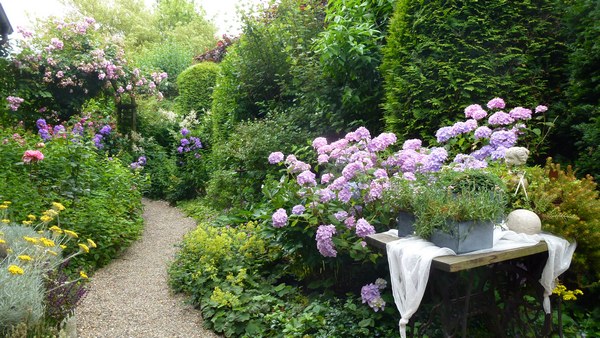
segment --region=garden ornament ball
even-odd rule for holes
[[[506,224],[509,230],[513,231],[517,233],[522,233],[530,235],[536,234],[541,231],[541,221],[538,215],[533,212],[529,210],[523,209],[518,209],[511,212],[507,217]]]

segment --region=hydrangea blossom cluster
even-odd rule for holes
[[[142,168],[146,165],[147,161],[146,157],[142,156],[140,156],[137,160],[137,161],[131,163],[130,165],[131,169],[144,169]]]
[[[272,223],[275,228],[280,228],[286,225],[288,220],[288,216],[286,210],[282,208],[279,208],[272,216]]]
[[[317,248],[321,254],[325,257],[337,257],[337,252],[335,246],[332,240],[333,236],[336,232],[336,227],[331,224],[327,225],[320,225],[317,230],[315,238],[317,242]]]
[[[179,154],[193,152],[196,159],[201,157],[199,150],[203,147],[201,142],[199,138],[192,136],[186,137],[190,133],[187,128],[183,128],[179,131],[183,137],[180,140],[180,144],[177,149],[177,151]]]
[[[384,279],[378,278],[375,283],[372,283],[365,285],[361,288],[361,295],[362,303],[366,303],[376,312],[384,310],[386,302],[381,298],[381,290],[386,289],[387,283]]]
[[[475,104],[467,107],[464,112],[467,119],[465,122],[458,122],[451,126],[443,127],[436,132],[436,138],[439,143],[445,143],[454,138],[472,133],[473,139],[482,146],[468,154],[458,154],[453,160],[453,166],[455,170],[486,168],[488,160],[500,160],[504,158],[507,149],[516,145],[518,138],[525,126],[524,121],[530,120],[535,113],[542,113],[548,110],[546,106],[541,105],[532,110],[521,107],[516,107],[507,112],[500,110],[506,108],[505,100],[497,97],[489,101],[486,106],[490,110],[489,112],[479,105]],[[470,127],[465,127],[466,123]]]
[[[22,103],[24,102],[24,99],[19,97],[13,96],[8,96],[6,99],[9,105],[10,110],[15,111],[17,111]]]
[[[111,134],[112,129],[109,125],[105,125],[94,135],[93,139],[95,146],[99,149],[103,149],[104,147],[103,140]]]

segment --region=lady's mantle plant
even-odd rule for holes
[[[409,180],[418,186],[417,177],[428,177],[427,173],[438,172],[445,166],[457,171],[487,168],[490,162],[501,162],[507,149],[516,145],[518,138],[526,131],[525,121],[531,119],[533,114],[546,111],[546,106],[538,106],[534,111],[520,107],[513,108],[507,113],[503,111],[506,105],[500,97],[487,102],[488,111],[479,105],[471,105],[464,110],[466,120],[438,130],[436,136],[440,146],[424,147],[420,139],[406,140],[398,151],[392,151],[390,147],[398,142],[395,134],[383,133],[373,138],[367,128],[361,127],[332,142],[320,136],[312,141],[316,163],[310,164],[301,160],[294,154],[286,155],[280,152],[271,153],[268,159],[269,163],[285,165],[285,174],[275,186],[267,185],[264,190],[276,210],[271,219],[275,234],[291,254],[299,252],[302,243],[313,246],[324,257],[339,257],[342,252],[355,260],[376,259],[365,247],[364,237],[390,228],[398,211],[396,205],[386,205],[383,200],[384,192],[391,187],[390,178]],[[309,250],[305,248],[301,255],[307,265],[322,264],[323,260],[312,256]],[[467,152],[456,151],[456,148],[467,149]]]

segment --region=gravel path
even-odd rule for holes
[[[180,242],[183,235],[195,226],[194,220],[186,217],[178,210],[161,201],[144,200],[145,229],[142,238],[136,242],[119,258],[95,273],[87,296],[77,309],[76,325],[78,337],[106,337],[114,338],[139,337],[143,338],[200,337],[219,337],[202,327],[202,320],[200,312],[185,304],[182,296],[171,294],[167,282],[167,267],[177,250],[176,244]]]

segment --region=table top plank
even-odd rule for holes
[[[442,256],[434,258],[432,262],[432,267],[447,272],[455,272],[465,270],[490,264],[531,255],[548,251],[546,242],[541,241],[535,245],[531,246],[508,250],[491,252],[476,254],[464,254],[456,256]],[[386,243],[399,239],[398,237],[384,233],[377,233],[366,237],[366,242],[386,254]]]

